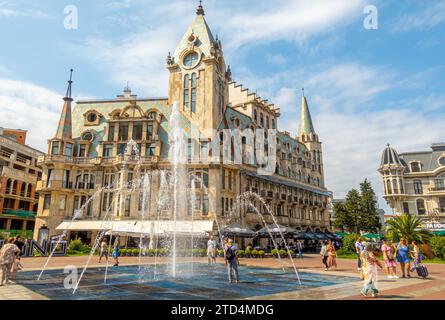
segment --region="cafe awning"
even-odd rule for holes
[[[252,230],[241,226],[240,224],[234,223],[222,229],[221,230],[221,234],[225,236],[247,237],[254,237],[256,233]]]
[[[104,230],[109,231],[109,233],[134,236],[142,234],[145,235],[163,235],[172,234],[175,232],[180,235],[200,235],[205,236],[215,230],[214,225],[214,221],[194,221],[193,223],[190,221],[176,221],[176,225],[174,221],[139,221],[135,220],[121,221],[91,221],[80,220],[76,221],[66,221],[61,223],[55,230],[80,231],[99,231]]]
[[[297,231],[295,229],[281,225],[271,224],[264,228],[258,231],[257,230],[257,235],[260,236],[268,236],[271,234],[272,236],[276,236],[293,234]]]

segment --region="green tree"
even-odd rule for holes
[[[387,222],[388,226],[388,237],[397,242],[402,238],[406,239],[407,242],[410,243],[415,240],[422,243],[429,240],[432,236],[431,232],[425,229],[421,229],[421,219],[417,218],[413,215],[408,214],[404,214],[399,216],[396,216]]]
[[[345,208],[343,203],[339,202],[338,202],[333,205],[334,216],[333,225],[338,228],[343,232],[345,232],[345,227],[348,220],[349,215]]]
[[[375,193],[370,182],[366,178],[360,185],[360,213],[358,219],[358,225],[360,230],[370,232],[378,232],[381,227],[380,219],[378,211],[377,202],[377,198]]]
[[[361,210],[360,200],[360,196],[359,192],[355,189],[353,189],[348,192],[344,206],[348,214],[348,219],[349,219],[346,225],[347,229],[356,233],[359,233],[360,230],[359,221]]]

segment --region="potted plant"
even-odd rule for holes
[[[258,255],[260,258],[264,258],[265,256],[265,251],[264,250],[260,250],[258,251]]]
[[[238,249],[237,254],[239,257],[243,257],[245,253],[245,251],[243,250],[239,250]]]
[[[278,256],[278,250],[277,249],[273,249],[271,252],[271,255],[277,258]]]
[[[252,250],[251,255],[255,258],[257,258],[259,253],[258,250],[254,250],[256,249]]]

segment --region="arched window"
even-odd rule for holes
[[[28,184],[27,188],[26,197],[30,198],[31,196],[32,189],[32,185],[30,184]]]
[[[420,199],[416,200],[416,202],[418,215],[425,215],[426,213],[425,205],[425,201],[423,199]]]
[[[254,110],[254,120],[256,123],[258,119],[257,118],[257,112],[258,111]]]
[[[16,179],[13,183],[12,188],[12,192],[10,193],[14,194],[17,194],[17,187],[18,183]]]
[[[267,114],[266,116],[266,127],[269,128],[269,124],[270,124],[269,120],[269,116]]]
[[[272,119],[271,121],[272,125],[272,129],[275,129],[275,119]]]
[[[26,194],[26,186],[27,186],[25,182],[24,181],[21,185],[21,187],[20,196],[24,197]]]
[[[183,96],[184,103],[184,107],[187,108],[189,107],[189,102],[190,90],[189,92],[190,86],[190,77],[187,73],[184,77],[184,98]]]
[[[197,84],[196,73],[193,73],[191,79],[191,111],[192,113],[196,113],[196,102]]]
[[[387,180],[386,182],[387,188],[387,194],[392,194],[392,191],[391,180]]]
[[[8,179],[6,184],[6,188],[5,192],[7,193],[11,193],[12,180],[10,179]]]
[[[263,128],[264,124],[263,115],[264,114],[260,113],[260,124]]]
[[[288,177],[291,177],[291,169],[292,168],[288,167]]]
[[[394,178],[393,181],[393,188],[394,194],[399,194],[398,181],[398,180]]]

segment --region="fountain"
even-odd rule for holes
[[[120,215],[127,196],[137,190],[142,198],[142,209],[138,220],[140,225],[139,236],[139,246],[138,263],[139,281],[142,282],[146,272],[153,272],[153,281],[158,280],[159,268],[158,264],[159,256],[159,233],[157,229],[164,211],[169,211],[173,221],[173,228],[169,247],[171,255],[170,275],[173,279],[178,277],[178,229],[177,222],[180,214],[179,205],[184,195],[184,186],[189,186],[185,191],[189,198],[185,203],[190,204],[191,222],[190,248],[191,256],[190,270],[186,275],[194,275],[194,251],[195,245],[194,232],[195,218],[196,184],[199,183],[205,194],[209,195],[209,191],[203,180],[198,176],[192,173],[186,173],[184,147],[184,135],[181,129],[179,105],[174,102],[169,123],[171,129],[169,137],[170,149],[169,154],[171,166],[169,171],[159,169],[141,173],[142,159],[137,143],[131,140],[127,144],[122,161],[121,169],[115,182],[96,191],[80,209],[75,212],[72,218],[72,223],[81,218],[89,203],[106,192],[113,192],[112,202],[107,206],[102,226],[95,239],[89,255],[72,293],[76,293],[79,285],[101,240],[106,234],[110,236],[110,249],[112,239],[114,222]],[[247,203],[258,214],[268,231],[274,247],[279,249],[262,213],[256,208],[253,202],[258,201],[265,207],[268,214],[272,217],[274,224],[278,226],[276,220],[266,202],[258,194],[247,192],[237,197],[234,208],[230,214],[230,218],[234,218],[236,210],[240,209],[241,203]],[[149,249],[154,248],[154,263],[152,268],[142,268],[146,247],[143,243],[148,233],[150,233]],[[144,229],[144,224],[150,217],[150,209],[155,207],[149,204],[156,199],[156,223],[151,226],[150,232]],[[58,242],[47,259],[45,264],[37,279],[40,280],[50,261],[58,244],[67,233],[66,229],[59,238]],[[286,249],[299,283],[301,283],[296,266],[283,235],[281,237],[286,245]],[[219,220],[215,215],[215,222],[221,245],[223,247],[223,237],[221,233],[221,225]],[[156,177],[159,182],[158,194],[152,197],[152,183]],[[134,177],[125,183],[129,164],[133,165]],[[109,264],[107,259],[103,283],[107,283]],[[285,272],[285,267],[278,250],[278,261],[283,265],[283,272]]]

